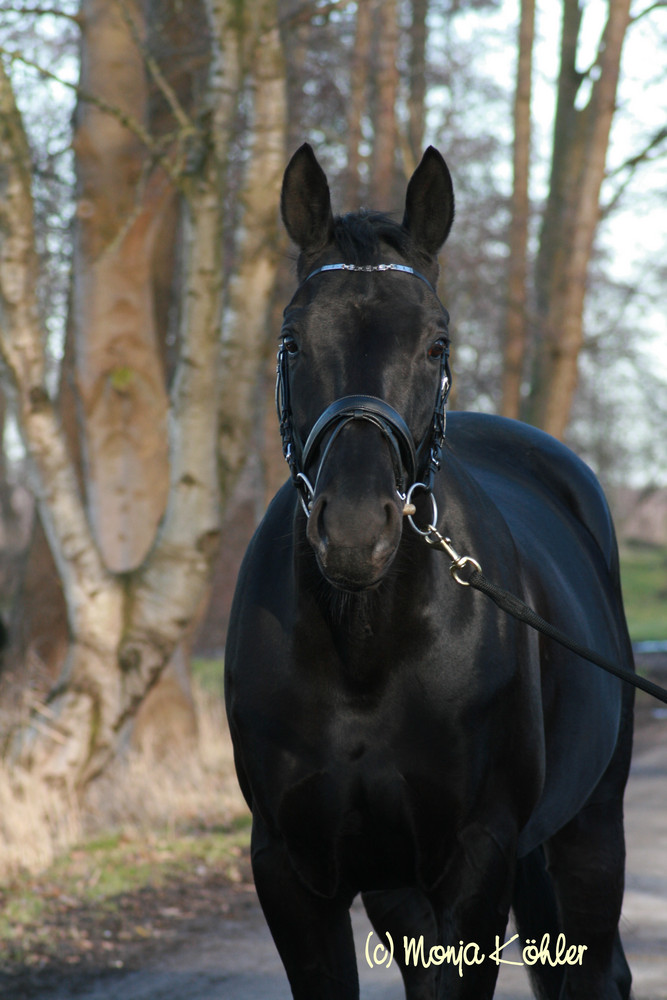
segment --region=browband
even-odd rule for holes
[[[418,278],[424,282],[434,294],[437,294],[430,281],[421,273],[409,266],[395,263],[390,263],[374,265],[360,265],[341,263],[324,265],[314,270],[304,279],[303,284],[320,273],[340,270],[362,272],[373,272],[396,271],[410,274]]]

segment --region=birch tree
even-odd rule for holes
[[[65,595],[70,640],[61,676],[45,703],[36,706],[28,723],[4,736],[4,754],[13,764],[32,769],[46,779],[81,787],[104,767],[145,696],[188,629],[206,593],[220,530],[221,511],[242,463],[249,392],[257,365],[257,345],[262,343],[276,262],[275,217],[284,152],[284,79],[274,2],[249,0],[242,4],[211,1],[205,4],[212,51],[203,99],[195,115],[187,111],[164,79],[159,84],[179,123],[166,142],[154,138],[140,119],[141,100],[126,111],[99,93],[80,94],[94,105],[79,120],[78,143],[84,154],[107,133],[110,141],[149,151],[150,171],[130,155],[109,158],[127,168],[127,202],[119,220],[111,211],[107,245],[88,247],[83,231],[77,255],[80,272],[74,302],[78,332],[74,342],[81,369],[82,414],[92,420],[86,436],[84,473],[93,466],[90,490],[83,491],[45,375],[44,340],[35,293],[36,262],[29,150],[7,73],[0,65],[0,158],[4,190],[0,206],[0,352],[32,472],[35,495]],[[154,234],[152,213],[177,192],[182,206],[178,352],[169,386],[145,340],[137,352],[127,350],[140,325],[152,319],[141,276]],[[240,88],[249,86],[252,123],[249,165],[243,188],[243,230],[235,249],[240,268],[229,282],[228,309],[224,310],[225,187]],[[158,469],[154,496],[143,505],[143,539],[122,522],[137,497],[128,496],[128,477],[143,459],[148,469]],[[99,350],[92,351],[87,329],[102,320],[89,311],[96,308],[113,318]],[[134,426],[147,417],[154,453],[146,456]],[[98,445],[95,428],[112,455],[109,469],[91,458]],[[121,3],[126,25],[141,38],[139,11]],[[97,295],[101,274],[90,273],[100,260],[115,290]],[[86,0],[89,16],[107,17],[111,6]],[[136,63],[125,68],[130,75],[141,74]],[[96,194],[87,201],[104,209]],[[160,67],[146,65],[156,80]],[[86,197],[79,213],[87,218]]]

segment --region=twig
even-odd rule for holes
[[[600,218],[607,218],[620,202],[634,176],[635,171],[642,163],[650,160],[650,153],[667,138],[667,128],[661,128],[653,137],[646,147],[634,156],[627,159],[608,174],[608,178],[615,177],[627,170],[626,178],[621,181],[618,188],[612,198],[604,205],[600,206]]]
[[[182,130],[184,136],[196,134],[196,127],[185,111],[172,87],[164,76],[156,60],[142,40],[136,24],[130,13],[124,0],[115,0],[121,11],[122,17],[129,29],[136,46],[143,58],[150,73],[166,100]]]
[[[315,4],[314,0],[307,0],[286,13],[278,20],[281,27],[288,24],[292,26],[307,23],[316,17],[325,17],[337,10],[343,10],[350,6],[351,0],[332,0],[324,6],[317,8]]]
[[[663,127],[657,131],[643,150],[626,160],[612,171],[610,177],[627,170],[633,170],[641,163],[647,159],[652,150],[667,139],[667,127]]]
[[[15,13],[21,16],[50,16],[62,18],[70,21],[81,27],[83,19],[80,13],[72,14],[56,8],[38,6],[32,7],[13,5],[0,5],[0,13]]]
[[[8,50],[0,45],[0,55],[4,55],[13,61],[17,61],[30,68],[35,70],[48,79],[50,79],[75,92],[80,99],[92,104],[102,111],[114,117],[140,140],[162,165],[172,181],[180,187],[182,179],[180,172],[170,161],[166,155],[162,144],[158,143],[136,119],[119,108],[84,90],[78,85],[65,80],[16,51]]]
[[[636,24],[639,20],[653,12],[654,10],[667,8],[667,0],[658,0],[630,19],[630,24]]]

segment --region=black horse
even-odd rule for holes
[[[487,597],[451,579],[448,558],[433,545],[438,530],[461,552],[480,561],[486,577],[520,596],[552,623],[619,663],[632,663],[620,592],[617,551],[609,510],[592,472],[564,446],[530,426],[469,412],[450,415],[444,440],[444,412],[449,383],[447,314],[436,296],[437,253],[448,234],[454,213],[452,183],[445,161],[430,147],[408,184],[402,225],[376,212],[333,218],[327,179],[307,144],[292,157],[283,181],[282,214],[288,232],[300,249],[297,291],[285,311],[278,363],[278,399],[284,447],[293,479],[279,491],[251,542],[238,580],[226,655],[226,693],[238,778],[253,815],[252,860],[258,895],[297,1000],[352,1000],[360,994],[348,907],[360,891],[376,932],[401,966],[408,1000],[492,998],[512,908],[522,955],[539,998],[627,999],[631,982],[618,931],[624,880],[623,797],[632,743],[632,688],[507,617]],[[468,566],[463,558],[455,572],[464,585]]]

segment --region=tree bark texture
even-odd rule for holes
[[[284,74],[280,59],[275,2],[257,0],[242,5],[243,30],[230,39],[218,16],[239,15],[239,5],[208,2],[213,48],[205,106],[196,126],[176,103],[182,131],[149,173],[132,139],[115,133],[105,120],[89,134],[80,120],[77,131],[77,153],[106,133],[111,147],[109,169],[125,171],[126,188],[116,187],[124,218],[83,169],[81,192],[93,191],[88,210],[102,225],[82,233],[78,252],[82,269],[108,262],[119,293],[102,294],[101,319],[111,315],[108,335],[99,351],[86,338],[91,301],[100,291],[98,275],[85,275],[78,296],[82,412],[89,421],[98,406],[106,406],[106,418],[99,421],[100,441],[109,444],[104,428],[109,420],[120,438],[122,459],[111,449],[111,472],[96,467],[87,511],[64,434],[44,379],[43,338],[34,293],[37,262],[32,231],[30,156],[7,76],[0,74],[0,162],[4,189],[0,206],[0,344],[34,477],[36,498],[63,586],[70,638],[65,668],[45,704],[36,706],[28,723],[4,738],[4,752],[15,766],[29,767],[46,779],[81,787],[104,767],[146,695],[200,612],[217,547],[222,507],[245,452],[241,431],[231,425],[236,417],[246,429],[251,423],[252,393],[248,390],[260,365],[276,258],[278,188],[284,159]],[[151,255],[156,213],[169,186],[167,177],[178,184],[183,197],[179,345],[168,393],[162,365],[138,349],[130,366],[119,351],[151,309],[121,266],[145,268],[144,254]],[[144,524],[143,555],[122,544],[124,569],[109,565],[92,529],[104,529],[94,507],[107,486],[133,474],[140,442],[134,442],[127,410],[137,407],[161,423],[167,481],[160,504]],[[222,345],[224,181],[240,83],[237,63],[222,60],[222,46],[242,37],[253,67],[253,157],[244,188],[244,235],[240,243],[237,285],[231,284]],[[138,70],[131,56],[119,72],[130,93]],[[91,471],[91,438],[85,450],[84,479]],[[127,152],[116,156],[114,143],[130,142]],[[127,409],[112,394],[131,395]]]
[[[123,123],[94,104],[79,100],[74,141],[78,179],[78,194],[73,293],[73,321],[76,349],[76,371],[84,444],[87,500],[96,541],[110,571],[127,573],[142,563],[164,511],[168,492],[167,401],[164,371],[157,329],[151,275],[152,259],[163,216],[172,207],[177,192],[161,166],[150,168],[145,146]],[[109,3],[104,0],[82,0],[81,88],[146,124],[148,116],[148,88],[144,55],[127,24],[130,18],[141,38],[145,36],[141,6],[133,2]]]
[[[376,4],[375,15],[376,26],[374,109],[373,119],[374,137],[370,182],[370,201],[382,210],[390,210],[394,204],[397,175],[396,158],[398,143],[396,108],[399,86],[398,51],[399,36],[397,0],[382,0]]]
[[[426,85],[426,56],[428,0],[411,0],[412,18],[410,28],[410,54],[408,88],[408,137],[406,162],[404,163],[405,173],[408,178],[413,173],[421,158],[423,150],[425,119]]]
[[[285,69],[280,35],[275,15],[275,0],[259,0],[252,6],[253,28],[247,53],[247,64],[253,67],[253,108],[252,141],[243,191],[241,229],[236,248],[236,266],[228,286],[223,323],[220,424],[221,486],[224,497],[230,496],[247,456],[247,444],[254,419],[254,395],[258,377],[258,362],[267,355],[267,324],[276,277],[281,243],[278,209],[285,155],[286,115]]]
[[[367,108],[369,87],[373,30],[373,3],[369,0],[357,4],[354,45],[350,62],[350,91],[346,121],[347,151],[343,191],[343,200],[347,209],[352,210],[359,207],[362,199],[362,183],[361,179],[363,120]]]
[[[550,194],[543,222],[536,276],[536,287],[540,332],[534,387],[530,404],[529,419],[555,436],[562,438],[568,423],[577,382],[578,357],[584,340],[583,316],[589,264],[600,214],[600,191],[603,179],[611,125],[614,113],[623,42],[629,22],[629,0],[609,0],[607,21],[600,43],[589,100],[583,108],[577,108],[575,102],[583,77],[576,69],[576,52],[581,16],[577,0],[564,0],[564,9],[558,101],[554,139]]]
[[[115,671],[109,671],[114,642],[122,631],[123,593],[104,566],[93,539],[62,429],[46,385],[43,340],[35,293],[38,262],[35,251],[29,151],[6,72],[0,66],[0,117],[2,121],[0,160],[5,166],[0,229],[0,347],[15,398],[14,403],[31,467],[35,495],[66,596],[70,634],[76,637],[70,647],[65,673],[68,690],[56,713],[49,710],[47,725],[44,711],[35,714],[29,727],[13,736],[10,754],[13,760],[44,765],[50,776],[66,778],[84,764],[87,744],[96,721],[96,710]]]
[[[157,0],[138,9],[126,3],[82,5],[82,89],[117,109],[115,117],[80,97],[76,120],[79,219],[76,228],[76,263],[57,407],[82,491],[86,495],[81,443],[86,444],[87,471],[94,467],[103,473],[89,515],[102,525],[97,538],[110,570],[126,570],[138,563],[151,543],[166,500],[167,473],[166,385],[172,377],[176,339],[179,202],[175,188],[161,167],[150,168],[146,146],[120,122],[122,114],[137,117],[152,137],[168,137],[200,98],[206,76],[209,42],[200,3],[193,2],[184,13],[178,0]],[[38,515],[22,579],[20,600],[14,602],[10,640],[3,665],[13,685],[31,684],[41,697],[63,669],[69,638],[63,589]],[[159,680],[171,693],[172,717],[163,711],[162,725],[172,730],[173,739],[192,736],[196,727],[185,656],[178,655]],[[137,374],[137,352],[143,356],[160,400],[159,424],[145,428],[143,373]],[[86,422],[80,387],[91,380],[101,383],[104,400],[95,402],[93,420]],[[142,456],[152,436],[158,436],[162,455]],[[164,188],[160,199],[151,198],[156,176]],[[158,491],[152,472],[157,466],[162,481]],[[142,714],[143,730],[150,715],[150,703]],[[160,694],[152,689],[148,703]],[[144,7],[148,24],[141,24]]]
[[[517,77],[513,112],[514,128],[513,163],[513,182],[509,244],[509,260],[501,412],[505,416],[518,419],[520,414],[521,392],[527,343],[527,248],[530,211],[529,188],[529,177],[531,142],[532,55],[534,38],[535,0],[522,0],[520,14]]]

